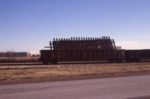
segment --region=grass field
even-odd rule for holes
[[[118,76],[122,74],[135,73],[150,73],[150,63],[120,63],[118,64],[68,64],[54,65],[50,65],[50,67],[40,68],[24,68],[6,69],[0,69],[0,81],[1,83],[6,82],[13,82],[17,81],[21,82],[23,81],[27,82],[34,81],[46,81],[44,80],[52,81],[70,79],[76,79],[91,78],[89,77],[96,78],[108,76]]]

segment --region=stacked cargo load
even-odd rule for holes
[[[122,57],[122,52],[116,49],[115,43],[113,39],[110,39],[110,37],[104,36],[100,38],[87,38],[89,37],[82,38],[78,37],[64,38],[54,38],[52,42],[51,40],[50,43],[49,50],[41,50],[41,56],[42,56],[41,60],[44,61],[44,60],[46,61],[55,63],[61,61],[104,61],[102,60],[109,61],[120,61]],[[45,54],[46,53],[48,54]]]

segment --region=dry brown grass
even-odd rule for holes
[[[46,78],[52,80],[56,80],[65,77],[69,77],[71,78],[77,76],[75,77],[80,77],[84,76],[84,77],[92,75],[98,76],[109,75],[119,75],[121,73],[128,73],[145,72],[150,72],[150,65],[149,63],[145,64],[134,64],[130,63],[132,64],[81,64],[83,65],[79,64],[61,65],[56,65],[53,67],[41,68],[37,68],[17,69],[0,69],[0,81],[11,81],[27,79],[29,80],[40,79]]]

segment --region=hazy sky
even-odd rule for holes
[[[37,51],[44,48],[44,46],[47,46],[50,40],[55,37],[94,37],[109,36],[115,39],[116,43],[124,48],[132,48],[130,49],[139,48],[137,49],[144,48],[150,48],[150,0],[0,0],[0,51],[22,51],[35,50]]]

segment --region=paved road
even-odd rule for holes
[[[4,85],[0,86],[0,99],[150,99],[150,75],[143,75],[141,76],[119,77],[115,78],[96,79],[84,80],[71,81],[55,82],[35,83],[28,84],[8,85]]]

